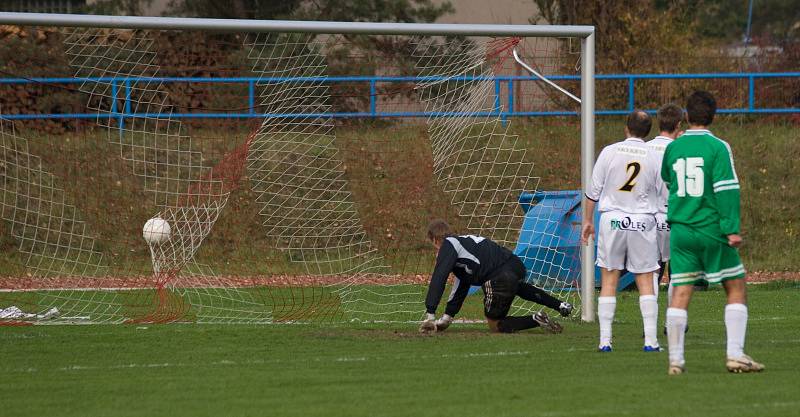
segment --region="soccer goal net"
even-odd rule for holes
[[[515,251],[529,268],[527,280],[579,306],[581,278],[585,279],[578,241],[580,217],[562,190],[580,190],[586,170],[579,155],[592,152],[592,28],[579,27],[448,25],[244,21],[0,13],[0,147],[0,241],[5,249],[0,260],[0,323],[61,322],[113,323],[218,322],[419,321],[435,252],[425,236],[429,220],[445,218],[457,233],[488,237]],[[468,298],[459,318],[482,319],[482,302],[479,295]],[[519,300],[511,313],[532,312],[542,307]],[[584,97],[580,104],[563,91]]]

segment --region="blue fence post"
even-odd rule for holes
[[[376,98],[377,93],[376,88],[376,82],[375,78],[371,78],[369,82],[370,94],[369,92],[370,98],[369,106],[370,110],[370,114],[372,118],[375,118],[376,114],[377,107]]]
[[[754,108],[755,94],[755,88],[754,81],[755,77],[751,74],[748,78],[749,89],[748,92],[748,111],[753,112],[755,107]]]
[[[122,122],[122,118],[118,114],[118,106],[117,102],[118,96],[118,85],[116,80],[113,80],[111,86],[111,98],[112,96],[111,109],[112,116],[116,117],[118,124],[118,128]]]
[[[508,107],[507,114],[511,116],[515,115],[514,104],[514,92],[513,94],[514,80],[509,78],[508,83]]]
[[[628,80],[628,111],[631,112],[635,109],[635,102],[634,77],[629,77]]]
[[[248,85],[248,100],[249,114],[254,116],[255,112],[255,81],[251,79],[250,78]]]
[[[125,98],[123,115],[121,119],[120,128],[120,134],[124,127],[125,120],[123,119],[131,113],[131,107],[130,103],[131,95],[131,83],[130,79],[126,78],[125,81]]]
[[[500,80],[497,78],[494,79],[495,95],[494,106],[496,114],[501,117],[501,124],[504,128],[506,125],[506,118],[502,111],[500,101],[501,89]]]

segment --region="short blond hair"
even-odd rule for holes
[[[435,219],[429,223],[427,233],[428,237],[431,241],[438,240],[443,240],[445,237],[453,235],[451,234],[450,227],[446,221],[442,219]]]

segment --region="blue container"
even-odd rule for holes
[[[522,259],[528,271],[527,281],[538,286],[554,287],[563,286],[577,289],[580,276],[580,236],[582,217],[582,192],[569,190],[567,191],[538,191],[534,193],[522,193],[519,198],[519,204],[526,214],[514,253]],[[620,278],[619,289],[628,288],[634,281],[633,274],[627,273]],[[600,268],[595,269],[595,286],[600,287]],[[595,224],[598,225],[599,213],[595,211]]]

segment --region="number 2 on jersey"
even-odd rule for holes
[[[684,197],[687,195],[694,197],[701,197],[704,193],[704,172],[701,168],[705,165],[702,157],[690,157],[688,158],[680,158],[676,160],[672,167],[676,174],[676,178],[678,185],[677,196]]]
[[[641,168],[640,162],[630,162],[626,167],[626,172],[629,172],[629,177],[623,186],[618,189],[621,191],[630,192],[636,184],[635,179],[639,175]]]

